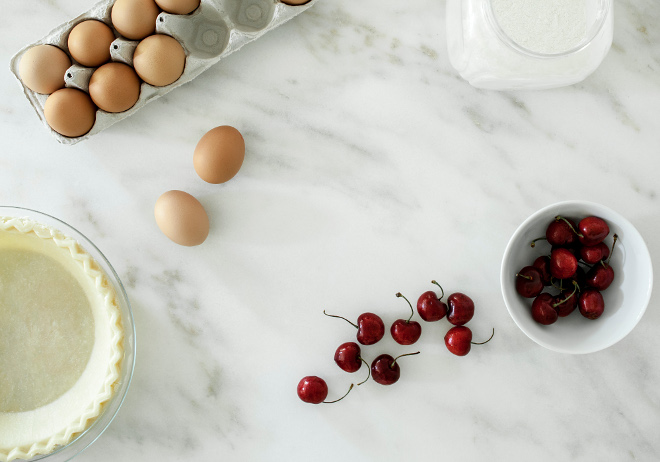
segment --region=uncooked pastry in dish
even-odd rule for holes
[[[122,321],[114,290],[101,268],[77,242],[56,230],[28,219],[0,217],[0,318],[3,324],[0,339],[0,461],[7,462],[17,459],[30,459],[38,455],[48,454],[72,441],[100,416],[118,384],[124,351]]]

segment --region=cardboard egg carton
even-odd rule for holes
[[[320,0],[313,0],[303,5],[294,6],[282,3],[278,0],[201,0],[200,6],[191,14],[179,15],[161,12],[156,20],[156,33],[170,35],[179,41],[186,54],[185,68],[180,78],[170,85],[158,88],[142,81],[139,100],[131,109],[120,113],[110,113],[97,109],[95,126],[86,134],[75,138],[65,137],[54,131],[46,122],[44,114],[44,105],[48,95],[39,94],[26,87],[21,81],[18,70],[21,57],[31,47],[43,44],[54,45],[68,53],[68,35],[73,27],[84,20],[95,19],[103,22],[114,30],[116,39],[111,45],[111,60],[132,65],[134,52],[139,42],[125,39],[112,27],[111,10],[115,0],[105,0],[98,3],[88,11],[56,28],[40,40],[26,46],[13,56],[10,63],[10,68],[21,86],[26,96],[45,126],[60,143],[72,145],[84,140],[132,114],[149,102],[188,82],[220,60],[296,16]],[[91,76],[95,69],[79,65],[71,58],[73,64],[65,73],[65,86],[82,90],[87,92]]]

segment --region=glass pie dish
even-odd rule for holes
[[[96,440],[110,424],[124,401],[134,370],[136,348],[134,320],[125,290],[116,272],[100,250],[80,232],[57,218],[36,211],[18,207],[0,206],[0,315],[3,319],[5,334],[0,346],[0,461],[43,460],[50,462],[63,462],[72,459]]]

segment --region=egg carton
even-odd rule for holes
[[[138,101],[131,109],[120,113],[110,113],[97,109],[95,125],[86,135],[73,138],[63,136],[55,131],[47,124],[44,114],[44,106],[48,95],[39,94],[26,87],[20,79],[18,68],[21,57],[31,47],[44,44],[54,45],[68,53],[68,35],[73,27],[84,20],[94,19],[101,21],[112,28],[116,38],[111,45],[111,61],[121,62],[132,66],[134,52],[139,42],[124,38],[112,27],[111,10],[115,0],[105,0],[96,4],[88,11],[56,28],[40,40],[21,49],[11,58],[10,69],[17,79],[30,103],[45,126],[60,143],[72,145],[84,140],[134,113],[149,102],[192,80],[201,73],[222,59],[313,6],[318,0],[311,0],[303,5],[289,5],[277,0],[201,0],[200,5],[193,13],[180,15],[161,12],[156,19],[156,33],[169,35],[177,39],[184,49],[186,56],[185,68],[179,79],[170,85],[158,87],[142,82]],[[95,69],[81,66],[69,55],[73,64],[65,73],[65,87],[76,88],[87,92],[91,76]]]

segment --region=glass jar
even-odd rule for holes
[[[471,85],[479,88],[505,90],[512,89],[543,89],[569,85],[582,81],[598,67],[611,47],[613,32],[612,6],[613,0],[587,0],[584,16],[586,31],[582,39],[568,49],[557,52],[535,51],[518,43],[504,31],[493,6],[494,0],[447,0],[447,37],[450,62]],[[525,30],[529,34],[536,34],[534,30]]]

